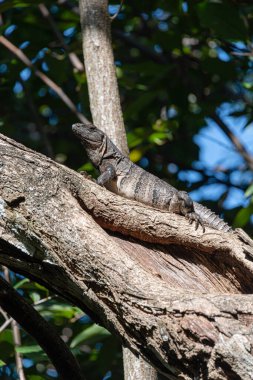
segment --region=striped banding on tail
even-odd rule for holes
[[[226,222],[213,212],[204,206],[198,203],[194,202],[194,208],[196,213],[201,217],[205,224],[206,224],[213,228],[221,231],[228,232],[232,231],[232,229]]]

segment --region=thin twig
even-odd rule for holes
[[[82,312],[78,313],[72,318],[70,320],[71,323],[74,323],[79,320],[85,315],[83,314],[85,313]]]
[[[59,86],[52,80],[49,77],[39,70],[35,68],[35,67],[29,58],[24,54],[22,50],[18,48],[2,35],[0,37],[0,43],[3,45],[17,57],[28,67],[32,69],[35,75],[41,79],[46,85],[52,89],[67,106],[76,116],[81,122],[87,122],[87,120],[83,114],[79,112],[74,104],[71,100]]]
[[[195,183],[191,183],[189,190],[190,191],[197,189],[199,189],[201,186],[208,185],[212,184],[216,182],[224,185],[228,188],[230,187],[234,187],[244,191],[247,190],[245,186],[235,184],[230,181],[230,175],[232,171],[233,173],[233,169],[229,169],[222,170],[222,174],[226,175],[226,178],[220,178],[216,176],[220,174],[220,172],[216,169],[209,169],[205,168],[201,169],[192,167],[185,164],[179,161],[173,160],[173,163],[178,166],[181,170],[186,171],[190,171],[198,173],[203,177],[203,180],[198,181]]]
[[[249,51],[251,52],[231,52],[231,55],[238,56],[243,56],[252,57],[253,55],[253,51]]]
[[[4,313],[6,312],[0,307],[0,314],[2,314],[5,320],[8,320],[9,318],[7,314],[8,313]]]
[[[14,319],[12,319],[11,324],[12,329],[13,333],[13,337],[15,348],[15,355],[16,367],[19,378],[19,380],[26,380],[26,379],[23,367],[22,358],[21,354],[17,351],[17,348],[21,346],[21,336],[19,327],[17,323]]]
[[[6,329],[13,320],[14,319],[10,318],[9,319],[5,321],[2,325],[1,327],[0,325],[0,333]]]
[[[111,22],[115,20],[113,19],[116,19],[122,9],[124,2],[124,0],[121,0],[120,6],[119,7],[117,11],[114,15],[110,17],[111,21]]]
[[[69,46],[65,43],[64,39],[55,22],[52,16],[45,5],[46,4],[40,3],[38,7],[43,16],[47,20],[60,43],[67,53],[70,61],[75,69],[76,69],[80,72],[84,72],[85,71],[84,66],[80,59],[79,58],[74,52],[70,52],[69,50]]]
[[[229,150],[231,153],[231,146],[228,146],[230,145],[224,143],[218,139],[215,138],[205,133],[201,132],[200,134],[199,132],[199,136],[203,138],[213,142],[227,150]],[[233,151],[235,150],[233,147]]]
[[[211,116],[212,118],[220,128],[226,135],[230,140],[232,142],[236,149],[244,159],[248,165],[251,170],[253,170],[253,156],[251,156],[243,145],[240,141],[234,134],[217,114],[215,114]]]
[[[49,296],[47,297],[42,299],[37,301],[38,302],[34,302],[33,305],[36,306],[48,301],[49,300],[54,299],[54,296]]]
[[[11,318],[11,326],[13,335],[13,339],[15,348],[15,355],[16,367],[17,373],[19,377],[19,380],[26,380],[26,378],[24,372],[22,360],[22,356],[17,350],[17,348],[21,346],[21,336],[19,327],[17,323],[14,319]],[[3,266],[4,275],[7,282],[10,283],[10,279],[9,272],[8,268],[4,267]]]

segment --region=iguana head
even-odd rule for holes
[[[87,122],[86,124],[78,123],[72,125],[72,129],[74,133],[81,141],[85,146],[85,147],[97,149],[100,145],[104,139],[105,134],[95,126],[92,124]]]
[[[97,167],[99,166],[103,157],[106,148],[106,144],[107,136],[100,130],[92,124],[87,122],[88,123],[77,123],[72,125],[72,129],[74,133],[81,141],[86,151],[88,156],[94,165]]]

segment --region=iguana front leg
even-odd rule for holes
[[[202,220],[200,216],[194,211],[194,207],[192,199],[189,196],[187,192],[183,191],[179,191],[174,193],[171,199],[169,207],[169,211],[175,213],[183,215],[187,218],[189,219],[190,223],[196,222],[196,230],[200,224],[201,225],[203,230],[203,232],[205,232],[205,228]]]
[[[116,172],[114,166],[112,164],[108,164],[100,175],[97,179],[97,184],[103,186],[108,182],[116,177]]]

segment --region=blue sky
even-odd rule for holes
[[[242,166],[244,162],[240,155],[228,138],[212,119],[206,119],[206,125],[195,137],[195,142],[200,148],[200,154],[199,158],[200,162],[203,166],[212,170],[219,168],[231,169]],[[220,115],[225,123],[244,145],[249,152],[253,155],[253,123],[244,129],[246,122],[246,117],[233,117],[227,116],[230,111],[231,114],[231,104],[224,104],[220,109]],[[203,186],[199,189],[191,192],[191,196],[196,200],[205,199],[210,199],[217,200],[226,189],[224,185],[215,184],[211,185]],[[224,204],[224,207],[231,208],[238,206],[246,206],[250,200],[245,199],[244,192],[232,186],[227,199]],[[231,177],[231,182],[236,185],[240,185],[241,182],[251,184],[253,180],[253,174],[249,172],[243,172],[239,170],[235,170]],[[194,173],[188,173],[190,181],[197,181]]]

